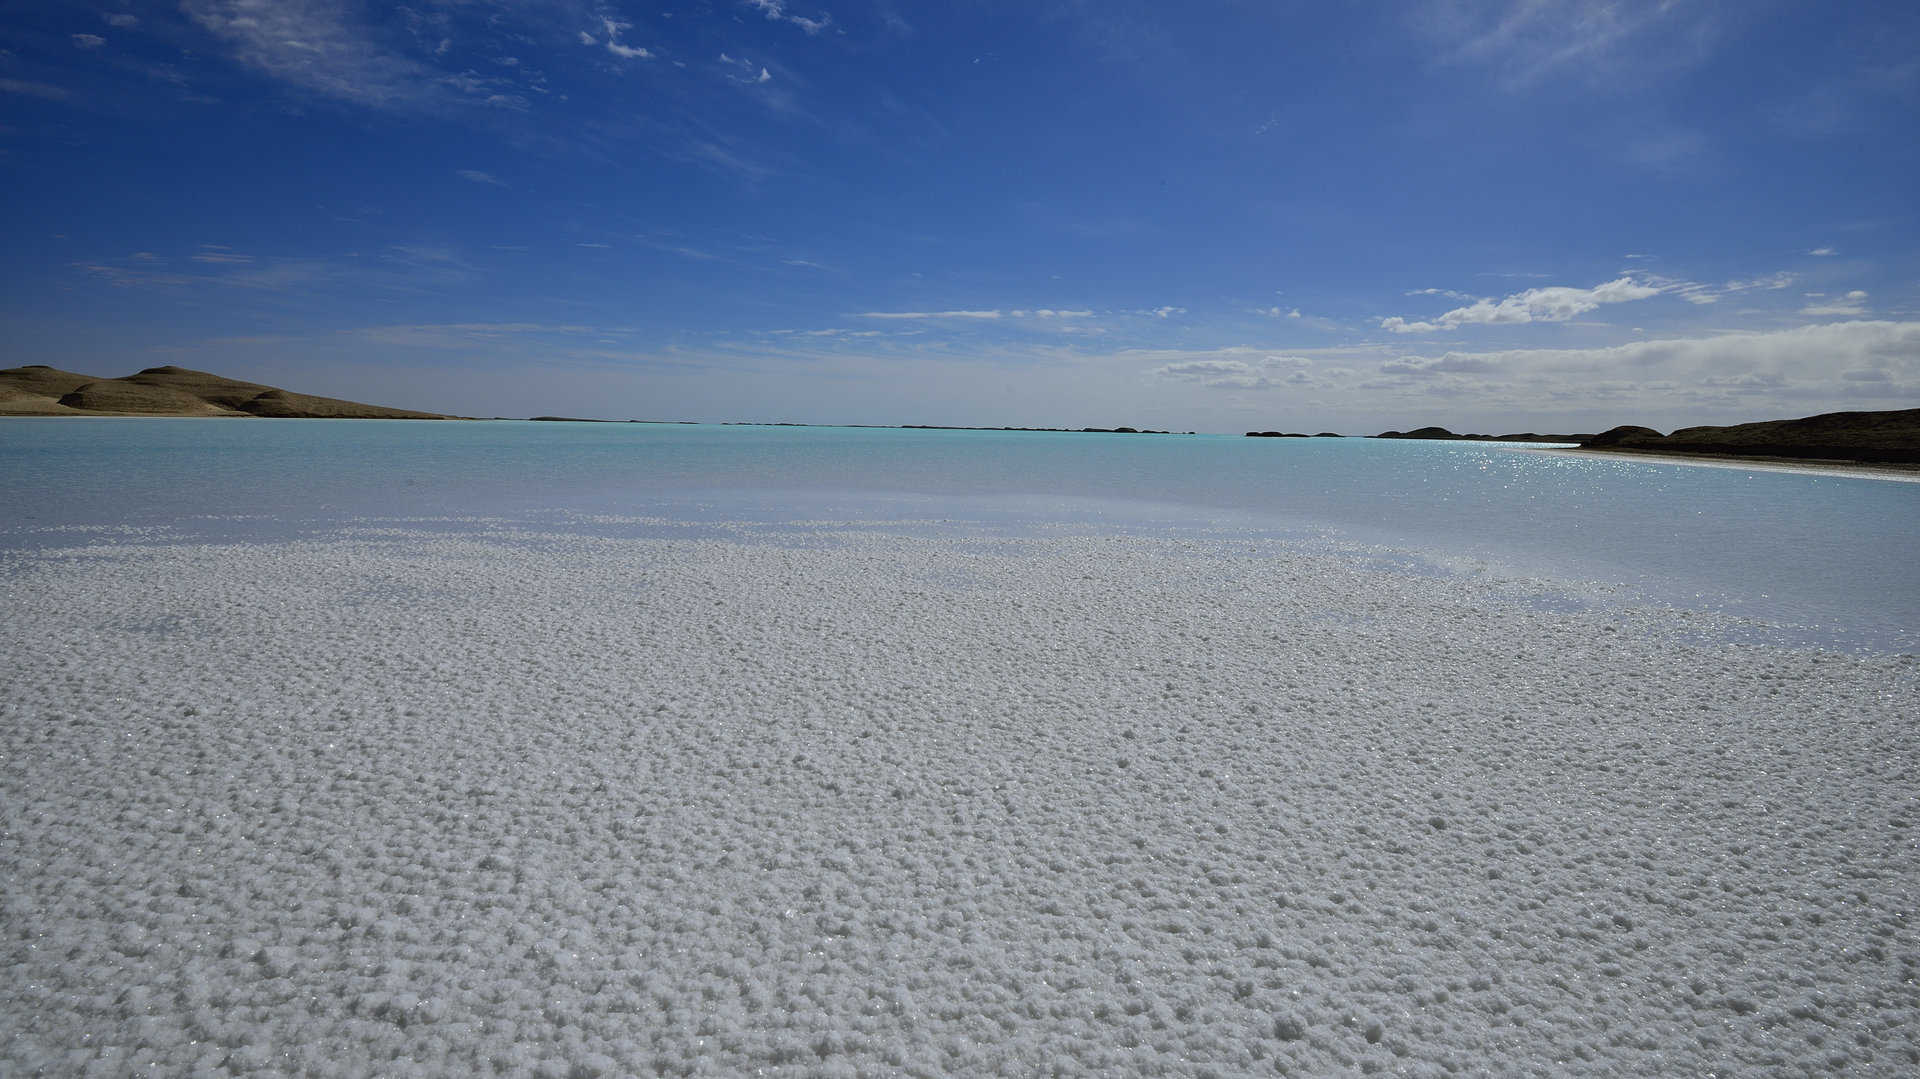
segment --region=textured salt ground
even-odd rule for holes
[[[0,555],[0,936],[0,1070],[13,1073],[594,1074],[1911,1073],[1920,993],[1912,908],[1919,891],[1915,660],[1718,645],[1675,630],[1671,612],[1617,608],[1539,618],[1536,583],[1402,574],[1340,553],[1219,538],[1063,537],[988,542],[845,533],[803,545],[706,539],[469,538],[387,531],[327,541],[241,546],[120,544]]]

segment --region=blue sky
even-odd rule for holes
[[[111,1],[0,6],[0,311],[5,365],[40,362],[110,376],[169,362],[329,395],[478,415],[568,414],[626,418],[1372,431],[1432,423],[1473,430],[1590,430],[1625,422],[1672,426],[1920,404],[1920,11],[1910,3],[1687,2],[905,4],[865,0],[723,0],[693,5],[429,0],[397,6],[314,0]]]

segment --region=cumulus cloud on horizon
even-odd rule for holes
[[[910,311],[900,312],[859,312],[854,317],[877,319],[913,320],[918,319],[1000,319],[1003,313],[996,309],[983,310]]]
[[[1254,361],[1233,358],[1192,360],[1166,364],[1148,371],[1149,375],[1163,380],[1197,383],[1213,389],[1266,389],[1286,385],[1304,385],[1313,381],[1309,372],[1314,362],[1304,357],[1285,355],[1269,355]]]
[[[1811,302],[1801,309],[1802,314],[1813,316],[1858,316],[1866,313],[1866,303],[1870,295],[1864,290],[1852,290],[1840,297],[1815,296],[1810,298]]]
[[[1849,320],[1785,329],[1656,339],[1603,347],[1449,351],[1434,355],[1391,355],[1373,349],[1374,380],[1334,379],[1328,363],[1369,363],[1362,349],[1340,349],[1313,356],[1265,357],[1242,346],[1211,351],[1135,353],[1161,362],[1143,372],[1156,382],[1219,389],[1273,390],[1311,387],[1315,408],[1370,411],[1391,400],[1472,399],[1522,420],[1526,414],[1587,409],[1616,414],[1621,401],[1639,399],[1647,410],[1736,406],[1749,419],[1805,415],[1832,401],[1843,407],[1892,408],[1920,399],[1920,321]]]
[[[1542,376],[1563,380],[1582,377],[1653,377],[1697,381],[1758,373],[1777,377],[1776,385],[1832,381],[1841,370],[1895,372],[1909,380],[1920,379],[1920,322],[1846,321],[1810,325],[1786,330],[1734,332],[1700,337],[1658,339],[1597,348],[1523,349],[1471,353],[1451,351],[1437,357],[1406,356],[1389,362],[1398,374],[1489,373],[1515,377]]]
[[[1433,321],[1416,321],[1397,316],[1380,319],[1380,327],[1395,333],[1426,333],[1456,329],[1466,324],[1491,325],[1565,321],[1604,305],[1635,301],[1659,295],[1664,288],[1624,276],[1587,289],[1558,286],[1527,289],[1498,300],[1482,299],[1446,312]]]

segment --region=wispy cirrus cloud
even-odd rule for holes
[[[356,10],[337,0],[182,0],[182,9],[196,23],[228,46],[235,60],[273,78],[314,93],[367,106],[400,111],[418,111],[458,105],[526,109],[528,101],[511,78],[442,70],[420,57],[390,48],[386,38],[358,17]],[[443,38],[428,55],[438,57],[446,51]]]
[[[1486,67],[1510,90],[1523,90],[1550,78],[1574,75],[1596,85],[1629,85],[1623,74],[1689,67],[1705,59],[1715,41],[1716,17],[1711,6],[1685,0],[1505,0],[1497,3],[1455,0],[1417,7],[1416,24],[1438,47],[1441,62]]]
[[[478,344],[533,337],[594,338],[625,335],[627,330],[583,325],[524,322],[467,322],[457,323],[392,324],[342,329],[340,334],[383,344],[422,348],[453,349],[471,347]]]
[[[725,52],[721,52],[717,61],[722,65],[728,79],[735,82],[754,85],[763,84],[772,80],[772,76],[765,66],[757,66],[747,59],[732,56]]]
[[[195,289],[213,286],[265,292],[280,292],[310,288],[334,275],[339,268],[315,258],[257,258],[217,244],[204,244],[182,261],[193,265],[171,268],[173,260],[142,250],[121,258],[106,258],[70,263],[71,267],[98,281],[120,288],[137,289]]]
[[[420,63],[382,47],[369,30],[350,19],[343,5],[322,0],[286,0],[280,3],[260,3],[255,0],[183,0],[183,9],[194,21],[231,47],[237,60],[268,75],[328,96],[376,106],[392,107],[437,97],[437,73]]]
[[[1030,320],[1083,319],[1093,317],[1094,313],[1091,309],[1017,308],[1013,309],[960,309],[936,311],[864,312],[855,313],[852,317],[886,320],[978,320],[1025,319]]]
[[[788,23],[801,29],[809,36],[817,35],[832,24],[832,15],[823,12],[816,17],[806,17],[788,12],[785,0],[745,0],[746,5],[760,11],[768,20]]]
[[[1663,293],[1663,287],[1646,283],[1624,276],[1586,289],[1558,286],[1528,289],[1500,299],[1482,298],[1470,304],[1450,310],[1431,321],[1412,320],[1399,316],[1380,319],[1380,327],[1394,333],[1426,333],[1453,330],[1465,325],[1494,325],[1565,321],[1601,306],[1645,299]]]
[[[504,188],[509,187],[505,182],[485,171],[473,169],[461,169],[456,171],[456,175],[470,182],[478,184],[496,186]]]
[[[619,39],[622,32],[631,29],[633,24],[603,16],[600,20],[606,36],[604,42],[600,42],[590,33],[582,30],[580,37],[582,44],[589,45],[603,44],[606,50],[614,55],[623,59],[652,59],[655,55],[646,48],[623,44]]]
[[[44,100],[64,101],[70,98],[70,92],[64,88],[44,83],[0,77],[0,92],[40,98]]]
[[[1731,279],[1718,286],[1659,278],[1650,279],[1662,289],[1696,305],[1714,304],[1724,297],[1752,291],[1775,291],[1791,287],[1798,277],[1790,272],[1779,272],[1774,274],[1750,279]]]
[[[964,319],[975,320],[996,320],[1003,317],[1002,311],[995,309],[981,310],[910,311],[894,312],[857,312],[853,317],[888,320]]]
[[[1841,296],[1812,295],[1808,304],[1801,309],[1800,314],[1814,316],[1857,316],[1865,314],[1869,294],[1863,290],[1852,290]]]

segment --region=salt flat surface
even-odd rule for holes
[[[1672,611],[1606,607],[1543,615],[1538,582],[1406,572],[1362,554],[1222,536],[920,537],[826,526],[800,537],[621,538],[372,529],[324,540],[228,546],[116,542],[0,554],[0,931],[0,1071],[13,1073],[612,1074],[1910,1074],[1920,1063],[1916,1032],[1920,670],[1912,659],[1721,644]]]

